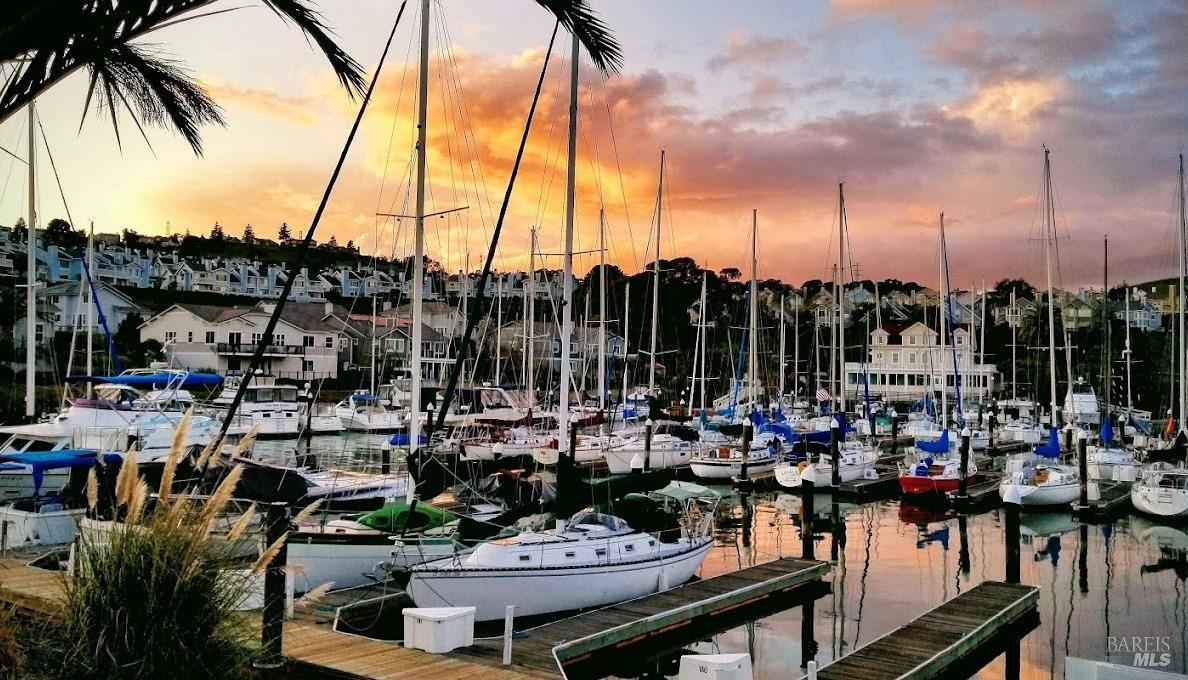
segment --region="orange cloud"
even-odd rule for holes
[[[295,123],[311,125],[317,122],[319,118],[316,103],[311,99],[303,97],[294,97],[281,95],[271,90],[260,88],[243,88],[224,82],[215,81],[203,83],[211,97],[221,105],[233,112],[238,107],[271,117],[279,118]]]

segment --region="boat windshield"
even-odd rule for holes
[[[589,526],[602,527],[612,531],[617,531],[630,530],[630,526],[623,520],[615,516],[596,512],[584,512],[574,515],[566,525],[566,531],[578,530],[582,526]]]

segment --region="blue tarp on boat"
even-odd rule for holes
[[[32,470],[35,492],[39,494],[45,471],[92,465],[97,461],[98,451],[91,449],[64,449],[62,450],[0,454],[0,466],[4,469],[17,469],[17,466],[29,466]],[[104,454],[104,462],[119,462],[123,459],[116,454]]]
[[[179,376],[178,372],[161,371],[154,373],[132,374],[112,376],[75,375],[66,377],[66,382],[88,382],[114,384],[134,387],[147,388],[173,386],[181,388],[200,387],[211,387],[219,385],[223,380],[220,375],[209,373],[187,373],[179,386],[174,384]]]
[[[948,453],[951,446],[949,436],[949,431],[947,427],[936,441],[919,441],[915,443],[916,448],[927,453]]]
[[[1059,433],[1056,427],[1049,428],[1049,437],[1048,441],[1036,447],[1034,451],[1038,456],[1049,458],[1058,458],[1060,454],[1060,448]]]

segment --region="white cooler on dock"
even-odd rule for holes
[[[448,608],[406,608],[402,610],[404,621],[404,646],[436,654],[445,653],[461,647],[473,645],[474,631],[475,607],[450,607]]]
[[[682,656],[680,661],[679,680],[752,680],[752,665],[749,653],[734,654],[686,655]]]

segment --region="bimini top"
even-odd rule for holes
[[[159,371],[150,373],[126,373],[115,376],[102,376],[80,375],[66,377],[66,382],[83,382],[102,383],[142,388],[163,387],[168,386],[178,388],[203,387],[211,387],[219,385],[222,381],[222,377],[216,374],[178,371]],[[176,384],[180,376],[181,384]]]
[[[86,466],[96,463],[99,453],[93,449],[64,449],[60,450],[0,454],[0,470],[20,470],[27,466],[32,470],[35,493],[39,493],[45,471]],[[103,462],[120,462],[123,458],[117,454],[103,454]]]

